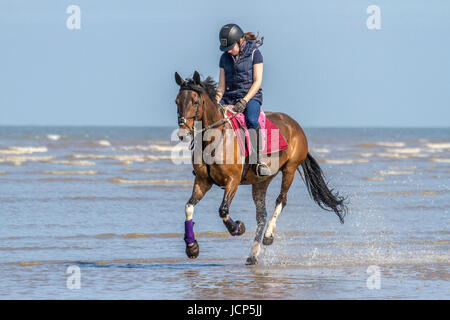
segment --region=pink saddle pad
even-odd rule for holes
[[[282,151],[288,147],[287,143],[281,132],[269,118],[267,118],[262,108],[258,120],[261,128],[262,150],[262,154],[270,154],[276,152]],[[246,125],[245,119],[245,115],[242,113],[238,113],[234,118],[230,119],[233,128],[238,138],[238,142],[242,153],[245,156],[250,155],[252,151],[251,147],[247,150],[246,150],[244,141],[241,132],[240,128],[244,129],[245,135],[245,140],[248,146],[251,146],[250,138],[248,129]],[[232,116],[231,112],[227,110],[227,116]],[[234,108],[234,105],[229,105],[230,108]]]

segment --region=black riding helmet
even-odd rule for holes
[[[219,34],[220,46],[220,50],[223,51],[227,51],[233,48],[236,42],[237,43],[241,39],[244,34],[244,33],[240,27],[236,24],[225,24],[221,29]]]

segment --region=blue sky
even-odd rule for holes
[[[353,126],[450,127],[450,2],[445,0],[381,1],[377,0],[267,1],[220,1],[202,0],[182,1],[42,0],[38,1],[2,0],[0,4],[0,125],[121,125],[138,126],[161,125],[176,126],[176,106],[174,102],[178,89],[173,77],[176,70],[186,78],[198,70],[203,77],[210,75],[217,79],[219,72],[218,64],[220,56],[218,35],[221,25],[232,22],[237,23],[246,31],[260,32],[264,37],[264,44],[260,49],[264,57],[263,110],[287,112],[303,126]],[[81,30],[69,30],[66,26],[68,5],[78,5],[81,10]],[[377,5],[381,11],[381,30],[369,30],[366,25],[368,5]]]

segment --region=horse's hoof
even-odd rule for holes
[[[272,234],[270,237],[268,237],[264,236],[263,240],[263,244],[267,246],[272,244],[274,240],[274,238]]]
[[[234,222],[231,218],[226,221],[224,221],[224,223],[230,235],[235,236],[239,236],[245,233],[245,224],[241,221],[238,220]]]
[[[239,226],[239,227],[236,235],[239,236],[240,236],[245,233],[245,224],[242,222],[238,220],[235,222],[240,225]]]
[[[250,257],[248,257],[245,264],[248,265],[254,265],[258,264],[258,259],[256,257],[252,256]]]
[[[199,246],[196,240],[195,241],[195,242],[190,244],[186,244],[186,253],[188,257],[188,258],[193,259],[197,258],[199,254]]]

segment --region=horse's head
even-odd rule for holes
[[[192,80],[186,81],[175,71],[175,81],[181,87],[175,101],[177,105],[178,119],[178,125],[179,127],[178,136],[181,141],[191,139],[193,138],[194,128],[194,122],[201,120],[203,112],[203,100],[202,95],[203,89],[199,73],[195,70]]]

